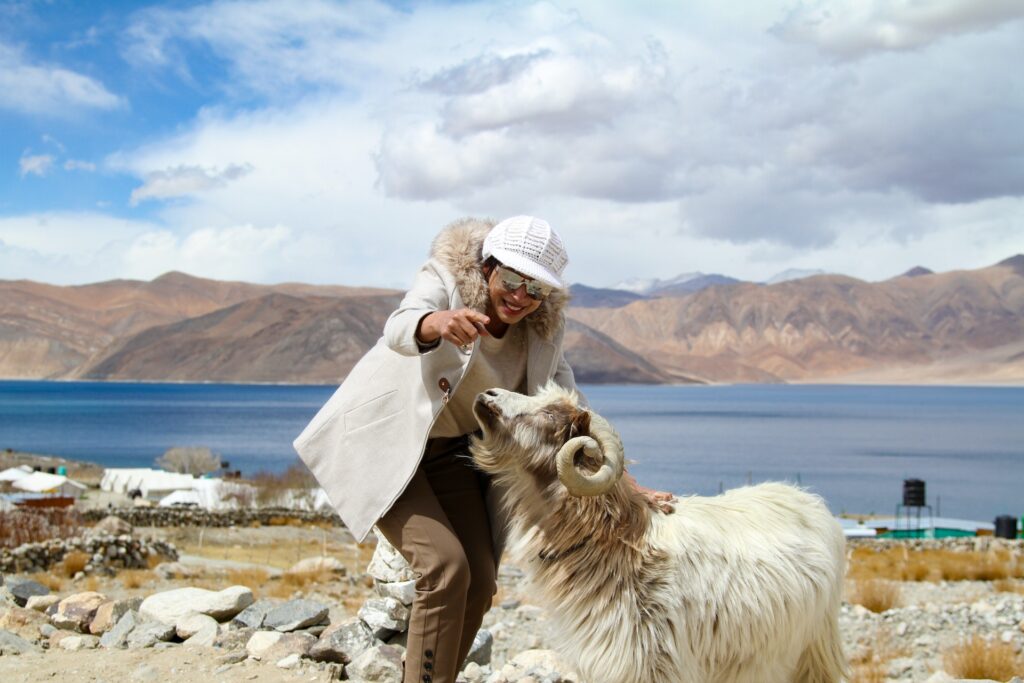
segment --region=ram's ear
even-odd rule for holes
[[[590,415],[589,411],[580,411],[575,413],[572,419],[570,431],[570,437],[574,437],[589,434],[590,424]]]

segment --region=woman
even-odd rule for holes
[[[452,683],[494,595],[503,528],[493,520],[496,509],[487,481],[473,468],[468,455],[468,435],[478,429],[471,407],[478,392],[496,386],[532,395],[550,380],[575,390],[574,376],[563,355],[564,313],[568,297],[562,274],[569,259],[561,239],[544,220],[521,215],[497,223],[465,218],[446,227],[433,242],[430,259],[419,271],[414,285],[385,325],[383,338],[360,360],[338,390],[295,442],[295,447],[320,482],[349,530],[361,541],[374,523],[417,573],[416,595],[410,614],[404,683]]]

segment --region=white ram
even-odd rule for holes
[[[686,497],[678,500],[671,515],[652,511],[636,488],[622,478],[624,456],[621,440],[605,419],[579,406],[576,394],[552,385],[533,397],[495,389],[480,394],[473,408],[483,432],[470,446],[475,462],[503,487],[511,550],[527,572],[556,625],[560,648],[589,683],[838,683],[846,673],[837,624],[845,556],[843,532],[820,498],[787,484],[769,483],[736,489],[715,497]]]

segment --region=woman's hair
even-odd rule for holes
[[[482,262],[482,270],[485,278],[489,278],[491,274],[497,266],[501,265],[501,263],[495,256],[489,256]]]

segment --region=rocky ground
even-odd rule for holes
[[[146,570],[95,571],[53,583],[55,591],[28,583],[25,575],[7,575],[0,591],[0,677],[4,681],[166,681],[168,677],[225,681],[325,681],[330,680],[397,681],[401,662],[404,622],[412,589],[411,578],[400,559],[381,548],[370,562],[370,547],[357,547],[343,532],[285,527],[266,527],[261,529],[205,530],[200,549],[192,536],[171,530],[147,530],[178,541],[187,553]],[[858,667],[858,681],[927,681],[937,683],[957,680],[944,673],[946,654],[966,637],[977,634],[1020,653],[1024,650],[1024,585],[1019,581],[902,582],[897,606],[879,613],[845,601],[840,618],[845,650]],[[558,645],[544,611],[531,597],[520,569],[507,562],[499,574],[499,591],[462,676],[467,683],[550,683],[579,680],[571,668],[552,651]],[[261,543],[277,548],[302,536],[326,549],[328,556],[290,567],[293,558],[263,550]],[[874,673],[864,673],[867,662]]]

